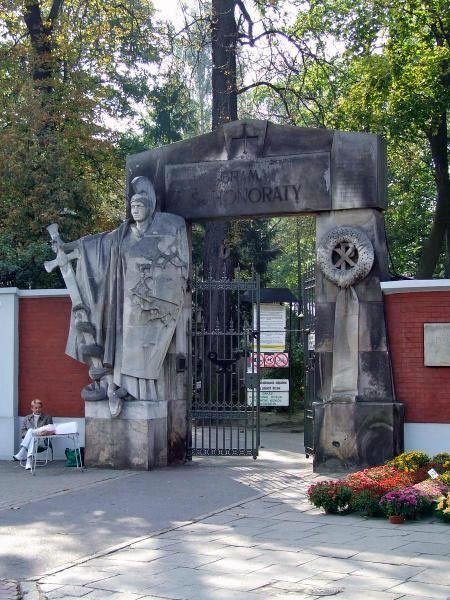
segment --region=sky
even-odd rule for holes
[[[156,17],[167,19],[171,21],[176,24],[179,24],[183,22],[180,8],[180,4],[179,0],[153,0],[153,4],[158,13]],[[185,2],[185,4],[191,4],[191,2]]]

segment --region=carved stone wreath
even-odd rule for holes
[[[342,226],[331,229],[322,239],[317,252],[317,263],[327,279],[342,288],[346,288],[360,281],[366,277],[372,268],[374,260],[374,251],[372,243],[362,230],[348,226]]]

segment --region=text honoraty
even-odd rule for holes
[[[253,216],[277,214],[290,214],[331,209],[330,176],[330,155],[326,151],[299,155],[248,160],[234,160],[172,165],[166,167],[166,211],[180,214],[189,219],[203,219],[249,215]]]

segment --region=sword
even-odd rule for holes
[[[44,262],[44,266],[47,272],[51,273],[55,268],[59,267],[67,289],[69,292],[73,307],[77,307],[83,305],[81,295],[79,291],[71,261],[79,258],[80,256],[79,250],[77,249],[68,254],[65,253],[60,244],[61,240],[59,235],[58,224],[53,223],[47,227],[51,240],[57,245],[56,258],[53,260]]]
[[[80,293],[71,261],[79,258],[80,254],[78,248],[67,254],[63,250],[57,224],[52,224],[47,227],[51,240],[57,248],[55,260],[44,262],[44,267],[48,273],[59,267],[72,303],[72,308],[77,326],[77,333],[81,338],[84,346],[98,346],[94,334],[95,330],[93,325],[89,322],[88,311],[84,304]],[[88,354],[88,362],[90,367],[89,374],[95,383],[88,386],[88,393],[97,393],[94,399],[99,400],[109,398],[110,408],[113,417],[119,416],[122,405],[122,399],[115,394],[116,390],[112,375],[108,369],[104,367],[103,361],[100,357]],[[101,385],[99,380],[105,377],[108,391]]]
[[[83,322],[88,322],[88,316],[86,307],[85,307],[80,293],[71,261],[79,258],[80,254],[78,248],[66,255],[62,247],[62,241],[60,238],[57,224],[50,224],[47,228],[51,238],[57,248],[56,253],[56,259],[44,262],[44,266],[47,272],[52,272],[55,268],[59,267],[72,302],[72,308],[76,321]],[[81,338],[84,344],[97,344],[92,331],[80,331],[81,327],[77,327],[77,331]],[[103,368],[103,364],[101,359],[94,356],[89,356],[90,362],[93,367]]]

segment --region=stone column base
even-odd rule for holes
[[[314,471],[320,473],[327,473],[357,470],[381,464],[402,452],[404,444],[403,437],[403,427],[404,413],[403,404],[387,402],[333,402],[321,403],[315,402],[313,406],[314,416],[314,445],[315,451],[313,465]]]
[[[163,401],[153,402],[133,401],[125,402],[119,417],[111,418],[107,401],[85,403],[85,466],[121,469],[127,469],[148,470],[167,465],[167,403]]]
[[[171,400],[168,404],[168,464],[180,464],[185,462],[186,456],[188,430],[187,411],[186,400],[183,399],[179,400]]]

